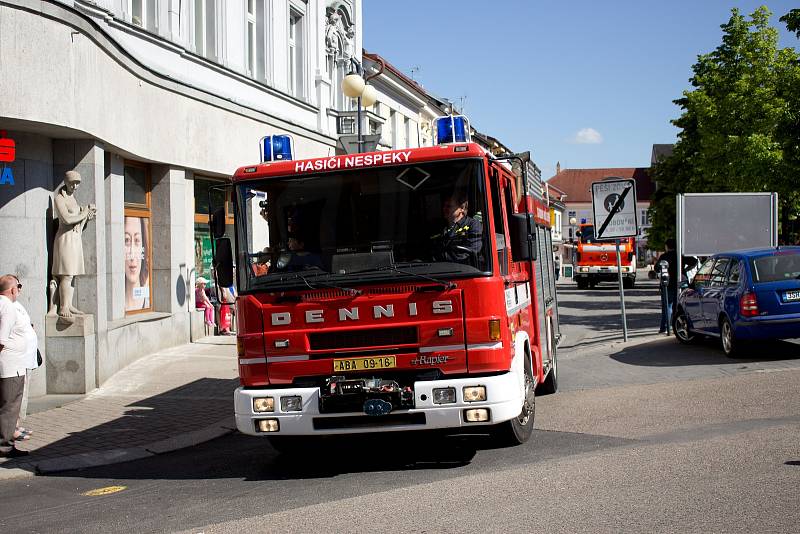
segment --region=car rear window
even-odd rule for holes
[[[779,281],[783,280],[800,278],[800,253],[794,252],[786,252],[782,251],[772,255],[752,259],[751,262],[754,283],[762,283]]]

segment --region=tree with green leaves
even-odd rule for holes
[[[800,65],[797,52],[793,48],[778,49],[778,31],[769,25],[770,11],[764,5],[751,14],[748,20],[734,7],[729,21],[721,26],[723,33],[722,42],[713,52],[698,56],[690,82],[692,87],[674,102],[684,111],[672,123],[680,129],[672,155],[654,165],[652,173],[659,186],[650,209],[653,226],[648,233],[648,241],[653,248],[662,248],[666,238],[675,235],[675,195],[679,193],[702,192],[778,192],[781,230],[783,240],[791,239],[790,230],[796,222],[800,204]]]

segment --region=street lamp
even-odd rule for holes
[[[573,244],[570,250],[571,263],[574,263],[575,253],[574,245],[575,239],[575,232],[576,234],[575,228],[577,224],[577,217],[570,217],[569,222],[571,231],[570,242]]]
[[[353,66],[354,70],[344,77],[341,86],[342,91],[347,97],[357,99],[357,133],[358,153],[363,152],[364,144],[364,139],[362,133],[362,106],[367,107],[372,106],[377,100],[377,92],[373,86],[367,84],[366,82],[382,73],[384,69],[384,62],[379,60],[380,68],[377,72],[367,76],[363,76],[363,69],[361,63],[351,56],[350,60]]]

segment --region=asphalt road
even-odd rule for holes
[[[614,289],[578,290],[563,286],[559,291],[565,340],[559,359],[561,392],[537,399],[536,431],[530,442],[520,447],[496,448],[482,436],[392,435],[334,441],[298,458],[276,454],[264,440],[233,434],[188,450],[125,464],[0,483],[0,527],[5,532],[351,532],[527,531],[566,532],[796,532],[800,521],[797,486],[800,480],[800,353],[796,343],[769,344],[748,359],[727,360],[713,342],[683,348],[671,337],[649,335],[658,325],[656,285],[644,285],[626,300],[635,323],[629,343],[618,341]],[[114,486],[95,495],[85,493]]]

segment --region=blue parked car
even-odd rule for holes
[[[714,255],[705,261],[689,284],[683,283],[673,314],[673,327],[677,339],[683,343],[691,343],[700,335],[719,337],[723,351],[729,356],[734,356],[740,351],[742,343],[752,340],[800,338],[800,246],[744,250]]]

